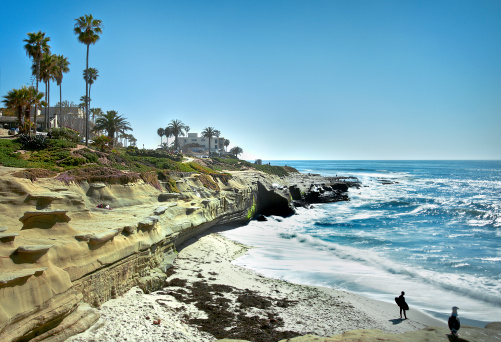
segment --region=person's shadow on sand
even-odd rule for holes
[[[448,337],[449,341],[454,342],[468,342],[468,340],[463,339],[457,336],[456,336],[450,334],[445,335]]]
[[[391,321],[394,325],[399,324],[404,321],[405,321],[405,319],[399,318],[397,319],[392,319],[388,320]]]

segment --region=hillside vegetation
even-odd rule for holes
[[[61,136],[57,138],[47,139],[39,137],[31,138],[22,135],[16,139],[0,139],[0,164],[8,167],[25,168],[26,170],[16,173],[17,176],[30,179],[34,181],[38,178],[54,177],[67,183],[84,181],[93,182],[109,182],[126,184],[141,179],[160,189],[160,181],[166,182],[166,190],[176,192],[175,182],[171,177],[180,173],[196,173],[212,176],[200,178],[207,188],[218,188],[213,178],[218,178],[224,182],[231,177],[225,170],[229,171],[254,169],[279,176],[284,176],[291,172],[298,172],[294,168],[266,165],[258,165],[242,160],[217,158],[201,160],[196,159],[190,162],[183,162],[184,158],[182,154],[176,154],[163,150],[152,150],[138,149],[134,147],[118,148],[103,152],[77,144],[74,138]]]

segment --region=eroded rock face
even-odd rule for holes
[[[0,233],[0,244],[4,244],[13,243],[15,239],[16,236],[19,236],[19,234],[15,233]]]
[[[41,210],[31,211],[25,212],[23,216],[19,219],[23,224],[22,229],[41,228],[47,229],[53,227],[56,223],[61,222],[65,223],[70,222],[71,218],[67,216],[68,210],[58,209],[54,210],[46,209]]]
[[[89,244],[96,245],[112,240],[117,234],[118,236],[119,231],[115,229],[111,230],[105,232],[97,233],[89,237]]]
[[[43,209],[50,209],[52,201],[59,200],[63,199],[63,195],[59,193],[55,192],[39,192],[37,193],[30,193],[27,198],[26,201],[28,202],[32,201],[36,203],[36,209],[40,210]]]
[[[159,220],[159,217],[155,215],[154,215],[147,217],[140,221],[139,221],[137,225],[138,229],[145,230],[151,230],[154,226]]]
[[[289,215],[294,212],[290,202],[290,193],[280,178],[259,173],[237,173],[224,184],[219,181],[221,190],[216,191],[205,188],[196,175],[183,175],[178,184],[179,194],[164,193],[145,183],[123,185],[115,184],[72,184],[65,186],[53,179],[41,179],[33,183],[3,174],[0,180],[0,208],[2,213],[8,213],[4,221],[8,228],[0,231],[0,270],[0,340],[28,339],[37,336],[67,336],[65,332],[86,328],[74,322],[93,322],[97,315],[91,310],[78,311],[83,302],[95,307],[108,300],[124,293],[134,286],[140,286],[145,291],[154,291],[162,285],[165,279],[165,272],[172,263],[176,246],[216,224],[246,221],[259,214]],[[110,210],[96,208],[101,202],[110,205]],[[282,182],[279,187],[273,185]]]

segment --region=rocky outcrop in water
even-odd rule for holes
[[[288,189],[292,197],[293,203],[296,207],[307,206],[317,203],[329,203],[350,200],[347,193],[350,187],[359,187],[360,185],[357,179],[353,178],[339,177],[323,177],[317,174],[294,174],[287,178],[289,183],[292,184]]]

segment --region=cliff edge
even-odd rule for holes
[[[174,178],[179,192],[173,193],[162,191],[142,181],[125,184],[86,183],[68,184],[52,178],[44,178],[33,181],[13,176],[20,169],[0,167],[0,210],[2,214],[0,235],[0,341],[52,340],[59,341],[84,330],[100,317],[94,308],[110,299],[119,296],[134,286],[139,286],[146,292],[161,288],[166,277],[164,271],[169,268],[176,254],[176,247],[188,238],[217,224],[249,220],[262,211],[293,214],[289,192],[284,179],[256,171],[236,172],[228,179],[214,177],[218,190],[212,190],[205,186],[200,174],[180,175]]]

